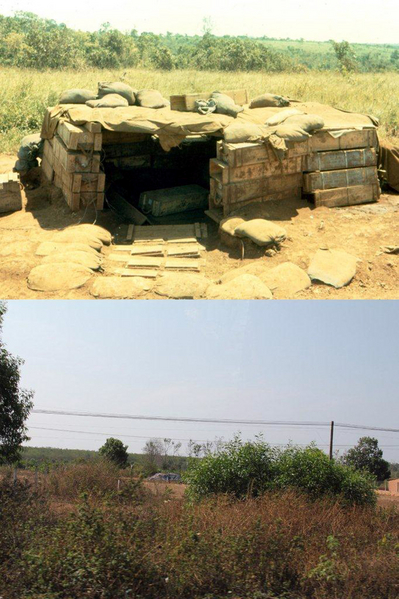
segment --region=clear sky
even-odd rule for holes
[[[96,31],[104,21],[121,30],[151,31],[157,33],[201,34],[203,17],[210,17],[214,27],[213,32],[218,35],[246,35],[297,39],[302,37],[309,40],[328,40],[375,43],[399,43],[399,0],[381,0],[377,3],[373,0],[280,0],[274,3],[263,0],[233,0],[229,2],[217,2],[210,0],[195,2],[184,0],[119,0],[114,4],[104,0],[70,0],[58,3],[48,0],[0,0],[0,14],[10,15],[16,10],[31,11],[40,16],[62,22],[73,28]]]
[[[331,421],[395,428],[399,428],[399,409],[398,394],[399,302],[379,301],[149,301],[9,301],[4,326],[4,338],[10,351],[24,358],[23,385],[35,390],[35,408],[164,416],[276,420]],[[154,436],[181,439],[212,440],[221,436],[227,439],[240,429],[245,438],[263,430],[266,440],[276,444],[288,442],[307,443],[313,440],[327,450],[328,430],[237,426],[228,425],[117,420],[34,414],[29,418],[31,445],[94,449],[102,445],[107,435],[121,438],[133,452],[141,450],[147,438]],[[336,447],[354,444],[362,433],[378,437],[388,460],[399,461],[399,435],[394,433],[369,433],[360,431],[336,430]],[[58,428],[82,433],[41,430],[35,427]]]

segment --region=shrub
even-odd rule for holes
[[[126,467],[128,461],[128,457],[127,446],[122,443],[119,439],[113,438],[108,438],[103,446],[99,450],[99,454],[112,463],[121,468]]]
[[[52,495],[69,499],[78,498],[81,493],[86,492],[94,493],[98,495],[104,495],[117,492],[117,483],[119,476],[119,470],[116,465],[102,460],[94,461],[87,463],[62,465],[51,469],[46,479],[47,489]]]

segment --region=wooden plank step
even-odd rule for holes
[[[347,187],[357,185],[369,185],[378,183],[378,176],[376,166],[369,166],[371,167],[345,169],[339,170],[314,172],[304,174],[304,181],[303,188],[306,193],[310,193],[317,190],[321,190]]]
[[[324,190],[318,190],[311,194],[310,199],[315,205],[317,207],[321,206],[336,207],[348,206],[366,203],[376,202],[380,196],[380,189],[379,184],[374,184],[370,185],[362,185]]]
[[[303,170],[311,172],[316,171],[325,171],[360,167],[375,166],[377,163],[377,154],[374,148],[363,148],[365,149],[342,150],[323,152],[319,152],[308,155],[303,158]]]
[[[159,272],[158,270],[142,269],[137,269],[137,270],[130,268],[131,269],[126,268],[122,269],[115,269],[115,273],[121,276],[133,277],[156,278]]]
[[[130,268],[160,268],[163,262],[163,258],[140,256],[136,256],[138,257],[131,258],[127,260],[126,266]]]
[[[171,258],[167,258],[164,267],[168,270],[192,270],[198,272],[200,271],[200,267],[201,265],[200,260],[196,259],[189,259]]]

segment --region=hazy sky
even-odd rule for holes
[[[317,40],[343,39],[353,42],[384,43],[399,43],[398,25],[399,21],[399,0],[381,0],[377,3],[373,0],[327,0],[323,1],[305,0],[280,0],[276,2],[257,0],[218,2],[207,0],[192,2],[185,0],[120,0],[114,4],[103,0],[70,0],[58,3],[48,0],[37,0],[33,3],[29,0],[0,0],[0,14],[10,15],[16,10],[31,11],[43,17],[66,23],[70,27],[96,31],[103,22],[110,22],[112,26],[122,30],[135,29],[160,33],[201,34],[203,17],[210,17],[214,26],[214,33],[220,35],[228,34],[232,35],[245,34],[253,36],[266,35],[270,37]]]
[[[331,421],[395,428],[399,428],[398,388],[399,302],[346,301],[191,301],[26,301],[9,301],[4,327],[4,338],[9,350],[24,358],[23,385],[35,390],[35,408],[165,416],[276,420]],[[328,430],[263,427],[102,419],[34,414],[29,418],[31,445],[97,449],[108,436],[116,436],[128,444],[130,451],[140,451],[146,439],[153,436],[182,439],[213,440],[217,435],[229,439],[240,427],[244,437],[250,437],[263,429],[266,440],[275,443],[315,441],[327,450]],[[399,461],[399,435],[394,433],[364,433],[360,431],[336,430],[336,445],[351,445],[363,434],[378,436],[388,459]],[[68,432],[42,430],[36,427],[64,429]]]

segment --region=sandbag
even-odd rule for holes
[[[187,299],[200,298],[204,296],[207,288],[209,287],[210,281],[200,274],[195,273],[179,273],[165,272],[162,276],[158,278],[154,291],[156,294],[173,299]]]
[[[265,246],[278,244],[285,239],[287,234],[284,228],[265,219],[252,219],[254,220],[247,221],[236,227],[234,231],[235,236],[252,239],[251,240],[256,244],[260,246]]]
[[[92,91],[85,89],[70,89],[62,92],[59,100],[59,104],[84,104],[88,101],[96,98],[96,93]]]
[[[83,251],[92,254],[97,255],[97,251],[85,243],[75,243],[59,242],[47,241],[41,243],[38,248],[36,252],[36,256],[47,256],[54,253],[62,253],[74,251]]]
[[[108,94],[102,98],[87,101],[85,104],[92,108],[100,108],[105,107],[110,108],[123,107],[127,107],[129,104],[127,99],[119,94]]]
[[[270,117],[266,120],[265,125],[270,126],[275,126],[280,124],[286,120],[288,118],[292,116],[299,115],[303,114],[303,112],[299,110],[295,109],[285,109]]]
[[[15,164],[13,170],[19,173],[25,172],[38,166],[37,158],[42,157],[43,153],[44,140],[41,138],[40,134],[30,134],[23,138],[17,155],[18,159]]]
[[[142,295],[149,291],[153,285],[153,281],[140,277],[103,276],[96,278],[90,290],[91,295],[97,298],[106,299],[133,299]]]
[[[324,127],[324,120],[320,116],[313,114],[304,114],[300,115],[291,116],[284,121],[284,126],[298,127],[307,132],[310,132],[318,130]]]
[[[248,108],[254,108],[275,107],[281,107],[288,106],[290,103],[289,99],[275,94],[265,93],[253,99],[250,104]]]
[[[284,124],[277,127],[275,132],[278,137],[287,141],[296,142],[302,142],[307,140],[311,135],[301,128],[302,127],[292,125],[292,126]]]
[[[29,274],[27,282],[30,289],[41,291],[58,291],[74,289],[83,286],[93,274],[91,269],[77,264],[44,264],[34,267]]]
[[[127,100],[129,105],[134,105],[136,101],[136,91],[127,84],[122,82],[98,82],[98,98],[102,98],[106,95],[111,94],[117,94],[123,97]]]
[[[285,262],[273,268],[265,270],[266,271],[258,276],[272,292],[276,298],[290,297],[307,288],[311,285],[311,281],[306,272],[296,265],[290,262]]]
[[[225,94],[218,92],[213,92],[211,98],[215,101],[216,105],[216,113],[227,115],[234,117],[236,117],[238,113],[242,112],[244,109],[243,107],[236,104],[232,98]]]
[[[227,143],[231,143],[250,142],[258,141],[262,139],[263,133],[262,128],[256,124],[239,119],[224,129],[223,133],[224,139]]]
[[[272,294],[268,287],[256,276],[249,274],[243,274],[228,282],[218,285],[210,285],[206,292],[207,299],[247,300],[252,299],[272,299]]]
[[[76,264],[84,266],[93,270],[99,270],[101,267],[102,261],[98,253],[92,254],[85,251],[78,251],[55,252],[43,258],[42,263],[45,264],[60,264],[64,265],[64,263],[71,264]]]
[[[327,250],[319,249],[313,256],[309,265],[308,272],[309,277],[313,280],[320,281],[326,284],[339,288],[348,285],[356,273],[357,261],[356,257],[341,250]]]
[[[162,95],[158,90],[148,89],[139,90],[136,94],[136,102],[138,106],[155,109],[162,108],[166,107],[170,105],[169,101],[165,99]]]
[[[97,251],[101,251],[103,244],[101,240],[96,236],[90,233],[83,231],[79,231],[75,229],[66,229],[61,231],[60,231],[53,234],[51,241],[58,242],[73,243],[77,243],[86,244]]]
[[[220,221],[219,226],[219,230],[229,235],[234,236],[235,236],[235,230],[238,225],[240,225],[245,222],[243,218],[239,217],[228,217]]]
[[[80,224],[71,226],[68,230],[72,230],[86,233],[91,235],[99,239],[105,245],[110,245],[112,241],[112,236],[110,232],[106,229],[98,225],[87,223]]]

